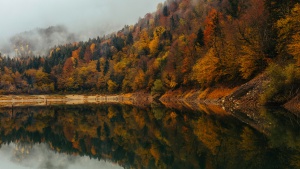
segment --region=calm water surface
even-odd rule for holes
[[[77,105],[71,106],[26,107],[0,108],[0,169],[78,169],[82,168],[97,169],[132,168],[162,168],[183,169],[187,168],[212,169],[242,169],[274,169],[279,168],[300,169],[300,120],[294,115],[284,110],[277,110],[263,109],[254,111],[236,112],[229,113],[216,107],[210,108],[204,107],[195,111],[184,109],[171,109],[160,106],[141,108],[123,105]]]

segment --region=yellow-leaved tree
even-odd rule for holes
[[[157,55],[159,46],[159,38],[158,37],[154,37],[154,38],[149,44],[150,54],[153,56]]]
[[[255,38],[250,42],[252,42],[251,45],[243,45],[242,44],[240,53],[241,53],[240,57],[238,60],[238,62],[240,65],[239,71],[241,72],[241,76],[245,79],[248,79],[252,75],[258,70],[262,67],[263,63],[264,55],[260,47],[258,40],[255,40]]]
[[[279,38],[279,42],[277,48],[278,52],[281,53],[287,53],[293,56],[293,57],[296,61],[297,66],[300,66],[300,49],[299,51],[300,43],[300,4],[296,4],[289,15],[288,15],[284,18],[280,19],[276,24],[278,31]]]
[[[219,57],[218,59],[215,55],[215,52],[213,48],[211,48],[206,54],[204,57],[200,58],[197,62],[193,67],[191,76],[192,76],[191,78],[201,84],[202,87],[205,87],[212,83],[215,79],[217,75],[217,69],[219,61]]]
[[[296,65],[299,66],[300,66],[300,32],[296,33],[298,34],[293,35],[291,44],[288,45],[288,52],[293,56],[296,61]]]
[[[108,80],[107,84],[108,86],[108,91],[111,93],[115,92],[118,87],[118,83],[117,85],[114,81],[111,80]]]
[[[137,53],[141,55],[144,55],[147,51],[148,49],[149,51],[149,45],[150,39],[149,41],[149,36],[146,29],[144,29],[140,32],[139,36],[139,40],[135,42],[133,46],[137,49]]]
[[[143,70],[142,69],[138,69],[136,73],[136,75],[133,82],[132,83],[132,89],[134,90],[143,89],[141,88],[145,87],[145,74]]]
[[[158,49],[159,48],[159,44],[160,40],[159,39],[161,35],[165,32],[165,28],[164,28],[160,26],[158,27],[156,27],[153,32],[154,37],[153,38],[151,42],[149,44],[150,54],[154,56],[159,52]]]

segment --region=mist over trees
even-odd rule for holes
[[[17,57],[40,56],[46,56],[49,50],[49,49],[58,44],[65,44],[77,41],[76,35],[74,33],[70,33],[65,26],[59,25],[55,26],[53,26],[46,28],[38,28],[33,30],[20,33],[13,36],[9,39],[9,44],[7,44],[6,48],[1,50],[5,51],[5,54],[9,54],[12,57]]]

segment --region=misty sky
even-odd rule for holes
[[[83,34],[90,37],[96,36],[98,32],[110,33],[119,29],[126,24],[130,25],[136,23],[139,17],[143,17],[146,13],[155,11],[158,3],[165,0],[0,0],[0,44],[2,43],[10,37],[18,33],[35,29],[36,28],[46,28],[50,26],[63,25],[67,27],[69,31]]]

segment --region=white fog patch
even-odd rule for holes
[[[11,144],[9,145],[2,145],[0,152],[0,160],[1,158],[0,168],[26,169],[80,169],[84,168],[95,169],[117,169],[122,167],[112,163],[106,161],[100,160],[100,161],[93,159],[88,158],[90,157],[71,156],[71,155],[55,153],[54,151],[50,150],[48,146],[44,144],[37,144],[33,145],[25,144]]]

